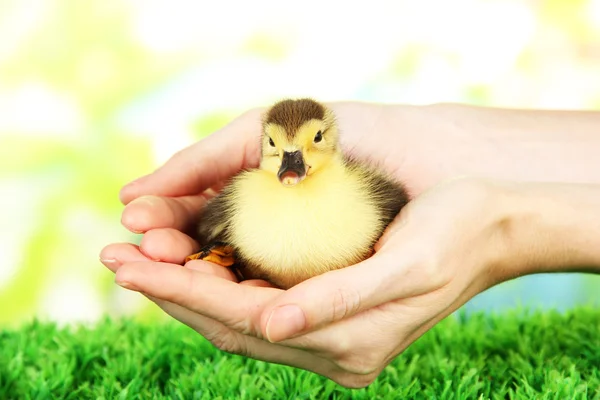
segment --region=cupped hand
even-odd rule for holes
[[[411,197],[417,195],[444,180],[455,176],[473,174],[502,177],[520,176],[523,170],[512,158],[508,164],[504,159],[507,155],[498,149],[498,140],[484,136],[486,120],[480,115],[485,111],[444,104],[425,106],[387,105],[358,102],[336,102],[327,104],[334,111],[341,134],[340,139],[344,151],[364,160],[370,160],[394,175],[403,182]],[[243,168],[254,167],[259,164],[260,152],[261,117],[265,109],[257,108],[245,113],[208,137],[178,152],[162,166],[152,173],[135,180],[122,188],[120,195],[121,201],[125,204],[145,195],[167,196],[172,197],[199,195],[209,188],[218,188],[229,178]],[[514,172],[507,165],[513,165]]]
[[[130,224],[163,227],[147,231],[139,247],[128,244],[108,245],[100,255],[106,265],[115,272],[117,283],[147,296],[175,318],[195,329],[222,350],[262,360],[289,365],[315,372],[348,387],[364,387],[374,380],[388,363],[425,332],[476,294],[498,282],[506,259],[507,228],[510,224],[509,202],[502,186],[488,182],[459,179],[439,186],[419,196],[407,205],[378,242],[375,255],[362,263],[312,278],[286,291],[279,290],[262,281],[237,282],[234,275],[226,269],[207,262],[194,260],[184,266],[176,265],[198,245],[178,229],[202,207],[202,202],[163,197],[147,197],[145,201],[131,203]]]

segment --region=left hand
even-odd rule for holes
[[[136,226],[136,215],[150,226],[162,226],[146,232],[139,248],[130,244],[112,244],[102,250],[101,259],[116,275],[116,282],[129,289],[143,293],[173,317],[196,330],[221,350],[271,362],[294,366],[321,374],[346,387],[363,387],[371,383],[392,360],[416,339],[479,292],[507,278],[505,266],[517,260],[507,248],[509,241],[505,236],[506,222],[510,215],[501,187],[484,181],[458,180],[435,188],[410,202],[390,226],[378,244],[374,256],[356,265],[312,278],[286,291],[275,288],[263,281],[238,282],[230,271],[211,263],[195,260],[183,267],[177,264],[197,249],[197,243],[179,230],[202,206],[202,201],[183,198],[147,197],[129,204],[126,209],[130,226]],[[156,221],[169,215],[169,221]]]

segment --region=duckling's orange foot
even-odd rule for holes
[[[235,262],[234,251],[233,247],[223,243],[217,242],[206,246],[202,248],[200,252],[191,255],[186,258],[184,263],[187,263],[189,261],[198,259],[215,263],[224,267],[228,267],[232,266]]]

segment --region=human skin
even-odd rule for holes
[[[144,233],[140,247],[124,243],[109,244],[100,254],[104,264],[115,273],[117,283],[132,290],[140,291],[177,319],[190,326],[225,351],[314,371],[348,387],[362,387],[372,382],[389,362],[431,327],[480,292],[503,281],[527,274],[557,271],[600,272],[600,161],[596,155],[600,147],[600,113],[586,112],[528,111],[491,109],[450,104],[414,107],[350,103],[331,104],[338,117],[345,149],[360,156],[374,159],[405,183],[413,199],[380,239],[373,257],[357,265],[320,275],[283,292],[263,281],[238,282],[227,269],[195,259],[183,268],[178,264],[199,247],[185,232],[208,199],[224,180],[242,168],[258,164],[259,109],[251,111],[208,138],[179,153],[157,171],[122,189],[121,198],[126,205],[121,221],[131,231]]]

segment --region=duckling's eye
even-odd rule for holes
[[[315,136],[314,138],[314,142],[317,143],[321,141],[322,139],[322,133],[320,129]]]
[[[275,147],[275,145],[272,139],[273,138],[269,138],[269,144],[271,147]]]

